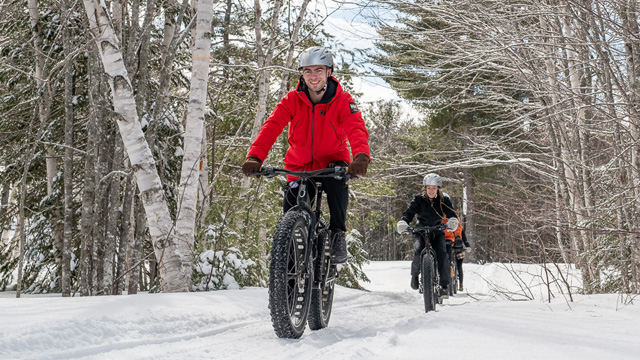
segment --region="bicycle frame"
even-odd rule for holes
[[[299,188],[296,201],[296,205],[287,211],[305,211],[310,217],[310,221],[309,234],[311,234],[305,256],[305,271],[309,271],[311,255],[314,243],[319,229],[316,229],[318,220],[322,214],[321,205],[322,193],[323,191],[321,182],[315,182],[314,178],[328,177],[332,177],[339,180],[343,177],[349,178],[353,176],[347,172],[348,168],[336,166],[328,168],[310,171],[294,171],[272,167],[266,167],[262,168],[260,173],[253,173],[248,175],[261,175],[269,178],[274,177],[278,174],[285,174],[293,176],[297,176],[300,180]],[[316,195],[315,210],[311,208],[311,201],[308,197],[307,189],[309,181],[313,181],[316,186]]]
[[[433,261],[435,270],[436,270],[435,276],[439,279],[438,268],[438,260],[437,255],[431,243],[431,239],[430,234],[434,229],[424,228],[426,229],[415,229],[415,228],[411,231],[414,233],[422,234],[422,238],[425,242],[425,247],[422,251],[420,256],[421,260],[424,256],[430,254]]]
[[[329,321],[332,307],[334,282],[330,274],[336,275],[335,268],[328,254],[328,249],[331,245],[327,221],[322,219],[321,201],[323,190],[321,182],[317,182],[315,178],[330,177],[341,179],[348,176],[344,167],[330,168],[307,172],[298,172],[270,167],[265,167],[258,173],[248,175],[260,175],[269,178],[281,173],[299,177],[299,184],[296,197],[296,204],[285,213],[277,224],[272,245],[272,257],[270,263],[269,300],[272,323],[278,337],[298,338],[303,334],[306,321],[313,331],[326,327]],[[315,207],[309,191],[309,186],[317,186]]]
[[[426,243],[420,255],[420,266],[422,273],[422,280],[420,284],[420,291],[423,295],[425,303],[425,312],[435,310],[435,304],[442,304],[442,300],[439,295],[440,291],[439,280],[437,255],[432,245],[431,241],[432,235],[436,236],[436,232],[443,231],[445,227],[444,224],[436,224],[438,225],[427,227],[422,226],[413,228],[412,227],[408,227],[405,232],[409,232],[415,234],[419,234],[421,239]],[[426,263],[431,264],[429,272],[427,272]],[[426,262],[427,255],[429,258],[429,262]],[[429,278],[428,284],[427,282],[427,278]]]
[[[444,230],[444,224],[436,224],[438,225],[423,227],[411,227],[407,228],[406,232],[409,232],[421,235],[426,244],[423,252],[428,249],[431,250],[437,261],[437,257],[433,248],[431,244],[431,234],[435,234],[436,231],[440,231]]]

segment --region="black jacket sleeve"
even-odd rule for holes
[[[445,197],[441,200],[443,200],[443,211],[447,218],[456,218],[457,216],[456,212],[454,211],[453,206],[450,199],[447,197]]]
[[[463,228],[461,234],[462,240],[463,242],[466,247],[471,247],[467,239],[465,230]]]
[[[410,224],[419,209],[419,205],[417,199],[417,197],[414,197],[414,198],[407,209],[403,214],[402,219],[403,220],[409,224]]]

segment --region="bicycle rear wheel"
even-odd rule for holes
[[[330,319],[334,294],[335,284],[337,277],[337,270],[335,265],[331,264],[330,250],[332,245],[328,228],[329,224],[324,220],[321,229],[318,233],[316,240],[317,254],[315,261],[315,270],[314,272],[315,280],[311,298],[311,305],[308,318],[308,322],[310,330],[318,330],[327,327]]]
[[[293,210],[286,213],[277,224],[273,240],[271,253],[269,279],[269,305],[273,327],[278,337],[283,338],[301,338],[305,328],[309,309],[311,289],[313,281],[312,276],[312,269],[304,265],[306,249],[308,245],[309,229],[308,214]]]
[[[421,273],[422,277],[423,295],[425,307],[425,312],[434,311],[436,308],[436,297],[440,294],[435,292],[437,285],[435,282],[435,265],[433,259],[429,253],[427,253],[422,255],[422,269]]]

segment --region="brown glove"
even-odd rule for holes
[[[260,161],[257,157],[253,156],[248,156],[242,166],[242,171],[245,176],[249,176],[250,173],[254,173],[260,171],[262,165],[262,161]]]
[[[368,155],[364,153],[358,153],[354,158],[352,162],[348,167],[348,173],[352,174],[356,176],[366,176],[367,169],[370,159]]]

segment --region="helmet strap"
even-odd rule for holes
[[[317,95],[319,95],[323,92],[326,91],[327,87],[327,83],[326,82],[324,86],[321,90],[317,91],[316,92]]]

